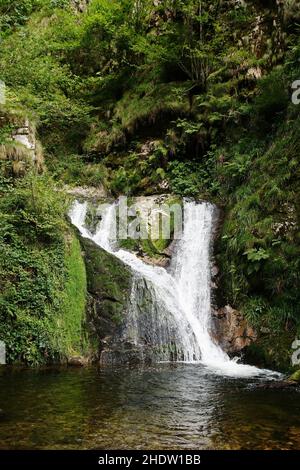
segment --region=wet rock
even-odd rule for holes
[[[174,235],[172,231],[172,227],[175,218],[175,225],[177,229],[181,229],[181,200],[176,197],[165,194],[150,196],[142,196],[134,198],[129,210],[129,216],[138,217],[140,222],[139,226],[140,234],[143,236],[136,242],[134,251],[136,255],[142,259],[145,263],[162,267],[167,267],[173,254],[176,241],[173,239]],[[164,229],[163,234],[161,228],[162,220]],[[137,250],[136,244],[139,245]]]
[[[217,265],[213,265],[211,269],[211,274],[212,278],[216,278],[214,277],[218,276],[219,272],[219,269]]]
[[[246,76],[249,78],[260,79],[262,76],[262,69],[259,67],[253,67],[249,68]]]
[[[170,189],[170,185],[168,179],[167,181],[166,179],[162,181],[158,184],[158,188],[161,190],[165,191]]]
[[[104,338],[100,355],[100,364],[104,366],[118,364],[122,364],[130,366],[141,364],[145,364],[149,365],[160,360],[170,361],[174,360],[181,359],[181,355],[180,345],[177,344],[177,326],[173,316],[167,309],[162,307],[157,300],[152,284],[142,277],[134,277],[133,284],[126,320],[117,332],[112,336]]]
[[[165,268],[167,267],[169,263],[169,259],[165,257],[153,258],[154,257],[145,256],[141,256],[141,259],[147,264],[151,265]]]
[[[139,155],[142,157],[149,157],[155,150],[159,142],[154,140],[153,141],[148,140],[150,141],[146,141],[141,147]]]
[[[260,384],[256,387],[258,388],[266,390],[271,389],[277,389],[281,390],[283,389],[287,389],[299,386],[300,385],[296,382],[288,379],[287,380],[273,381]]]
[[[228,353],[238,353],[257,339],[257,335],[253,328],[248,324],[242,313],[229,306],[213,311],[213,329],[212,334],[220,346]]]
[[[84,253],[87,276],[88,304],[87,313],[87,321],[90,334],[97,346],[95,353],[97,359],[103,348],[107,347],[108,339],[113,338],[112,343],[117,336],[127,314],[128,305],[128,301],[132,279],[132,274],[130,269],[121,261],[112,255],[103,250],[92,241],[85,238],[81,238],[81,243]]]
[[[130,366],[137,366],[143,364],[151,364],[151,359],[149,355],[145,355],[143,350],[139,346],[129,342],[128,340],[120,340],[110,344],[110,346],[108,341],[107,347],[102,350],[99,361],[101,366],[123,365]]]
[[[88,358],[81,356],[73,356],[69,357],[67,362],[68,366],[77,367],[83,367],[87,366],[89,362]]]

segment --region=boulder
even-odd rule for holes
[[[300,384],[300,369],[295,372],[289,377],[289,381],[292,382]]]
[[[81,237],[81,243],[84,253],[87,277],[88,304],[87,311],[87,322],[89,331],[97,350],[95,351],[96,359],[100,357],[102,350],[110,347],[110,344],[115,342],[122,328],[127,312],[132,280],[132,274],[130,269],[121,261],[101,248],[92,241]]]
[[[238,353],[257,339],[257,335],[253,328],[248,324],[242,313],[241,313],[228,305],[213,312],[213,325],[212,332],[213,336],[223,349],[230,354]]]
[[[81,356],[73,356],[69,357],[67,362],[68,366],[77,367],[82,367],[87,366],[89,362],[88,358]]]

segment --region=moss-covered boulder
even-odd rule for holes
[[[110,338],[114,338],[120,330],[126,314],[131,284],[131,271],[124,263],[102,249],[89,239],[81,238],[81,244],[84,251],[85,262],[86,264],[88,297],[87,319],[90,331],[98,357]]]
[[[289,377],[289,381],[298,382],[296,383],[300,384],[300,369],[295,372]]]

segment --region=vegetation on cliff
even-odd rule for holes
[[[66,204],[58,193],[52,189],[53,183],[49,177],[29,173],[22,179],[16,180],[2,175],[0,183],[0,215],[1,219],[0,230],[0,271],[1,275],[0,298],[0,337],[6,343],[8,362],[24,362],[35,364],[52,361],[60,361],[75,352],[82,352],[83,345],[82,325],[84,318],[86,291],[85,268],[82,261],[79,243],[65,221]]]
[[[282,337],[284,354],[289,357],[288,345],[300,329],[299,298],[300,257],[299,222],[300,207],[299,192],[299,108],[291,103],[291,83],[300,77],[299,59],[300,47],[298,32],[299,2],[272,0],[261,2],[254,1],[144,0],[90,0],[84,12],[79,12],[72,1],[64,0],[1,1],[1,28],[0,76],[14,102],[26,110],[36,124],[44,149],[46,164],[52,179],[30,175],[17,182],[11,169],[4,174],[5,194],[1,202],[5,214],[14,214],[17,224],[7,217],[6,236],[23,243],[21,251],[44,259],[44,281],[51,284],[57,265],[64,266],[66,244],[65,235],[64,208],[54,194],[50,227],[45,227],[44,212],[35,211],[48,200],[48,192],[57,184],[105,186],[113,195],[132,195],[171,192],[184,196],[208,198],[224,208],[224,222],[217,248],[217,259],[221,273],[221,302],[242,310],[250,323],[265,333],[270,348]],[[11,132],[12,121],[1,109],[0,130],[4,140]],[[31,314],[39,310],[32,302],[32,297],[22,297],[22,307]],[[37,203],[31,193],[32,184],[47,186]],[[15,300],[6,293],[4,299],[12,314],[16,314]],[[40,321],[49,321],[48,305],[44,303],[39,315]],[[61,298],[55,286],[49,299]],[[10,268],[4,265],[4,279],[9,279]],[[58,268],[56,282],[66,273]],[[261,356],[267,351],[263,337]],[[15,197],[25,209],[14,204]],[[16,267],[22,265],[15,256]],[[8,316],[2,322],[4,330]],[[20,356],[12,354],[11,361]],[[31,236],[27,238],[28,224]]]

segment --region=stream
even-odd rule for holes
[[[89,368],[85,369],[61,368],[35,370],[0,367],[0,449],[200,449],[300,449],[300,393],[295,390],[263,389],[259,385],[266,380],[260,377],[234,378],[214,373],[211,369],[200,364],[159,364],[154,367],[143,369],[105,369]]]

